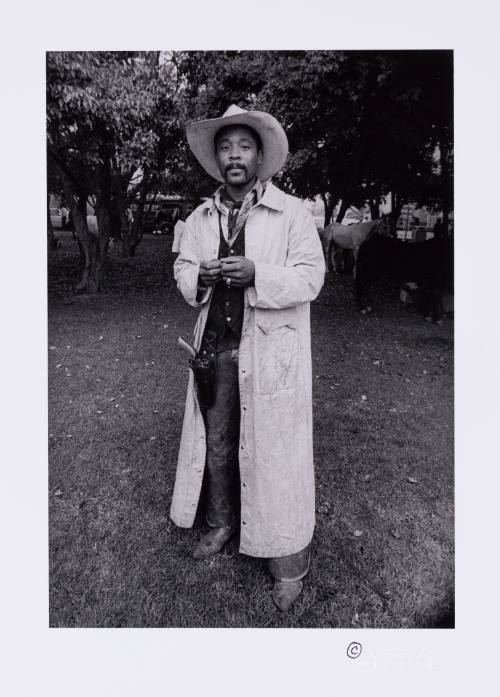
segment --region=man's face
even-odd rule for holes
[[[262,160],[262,153],[258,148],[257,143],[250,130],[242,126],[236,126],[226,129],[216,141],[216,157],[220,172],[226,183],[236,188],[244,187],[255,179],[258,167]]]

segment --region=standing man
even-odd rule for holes
[[[274,582],[273,599],[279,608],[286,611],[299,596],[310,561],[310,546],[315,523],[315,510],[312,431],[311,361],[309,303],[316,298],[323,284],[325,267],[320,240],[311,216],[300,200],[283,193],[268,180],[283,167],[289,150],[286,135],[278,121],[268,113],[242,110],[233,105],[219,118],[189,124],[186,137],[195,156],[207,172],[222,184],[211,198],[198,207],[187,220],[174,270],[179,290],[189,304],[200,309],[193,342],[200,355],[214,361],[216,374],[214,400],[207,408],[201,405],[190,373],[171,515],[174,522],[181,527],[192,527],[204,481],[206,519],[210,530],[195,546],[193,557],[204,560],[219,552],[239,529],[239,552],[267,559]]]

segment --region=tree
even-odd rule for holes
[[[286,190],[308,198],[321,197],[325,204],[325,224],[329,223],[336,204],[341,201],[337,220],[341,221],[349,206],[369,202],[374,216],[383,197],[392,192],[394,223],[405,201],[426,197],[425,183],[430,180],[434,163],[436,125],[444,121],[443,130],[449,134],[450,110],[440,108],[451,101],[450,52],[428,51],[348,51],[275,51],[267,52],[233,51],[229,52],[196,52],[179,55],[178,68],[185,81],[184,99],[187,111],[193,119],[213,116],[222,113],[232,101],[243,107],[271,111],[284,126],[290,143],[290,155],[282,174],[277,178]]]
[[[122,249],[127,254],[132,254],[140,240],[140,212],[150,187],[155,185],[165,168],[169,145],[178,138],[179,130],[174,107],[172,86],[160,66],[158,53],[116,52],[87,52],[83,53],[47,53],[47,139],[49,163],[60,172],[66,200],[71,209],[84,262],[83,274],[76,290],[82,292],[97,292],[101,290],[109,238],[111,234],[122,239]],[[98,232],[89,231],[86,216],[87,201],[94,196]],[[129,226],[126,216],[126,207],[138,194],[139,198],[139,213],[134,227]]]
[[[124,254],[133,254],[142,237],[141,217],[151,195],[161,190],[194,198],[211,193],[215,185],[199,165],[187,146],[184,132],[185,122],[222,114],[232,102],[249,109],[269,110],[284,126],[291,146],[288,161],[275,180],[287,191],[305,198],[321,197],[325,205],[325,225],[329,223],[337,203],[341,203],[337,218],[340,222],[350,205],[362,205],[368,201],[374,217],[378,215],[379,202],[391,193],[394,226],[405,201],[433,202],[442,207],[445,226],[452,204],[453,131],[452,124],[452,53],[447,51],[198,51],[190,52],[117,52],[49,53],[47,57],[47,138],[49,163],[61,179],[65,199],[72,211],[85,267],[77,290],[94,292],[101,289],[109,235],[121,238]],[[99,233],[89,232],[86,221],[86,203],[94,197]],[[125,210],[131,202],[137,203],[134,223],[129,225]]]

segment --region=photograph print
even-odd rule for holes
[[[302,51],[99,51],[46,53],[46,81],[48,322],[49,624],[58,628],[454,628],[454,165],[453,50],[340,50]]]

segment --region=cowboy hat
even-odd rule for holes
[[[216,133],[221,129],[231,125],[250,127],[258,133],[262,143],[262,161],[258,168],[257,174],[261,180],[267,180],[279,171],[285,163],[288,152],[288,141],[284,130],[277,120],[266,112],[244,110],[235,105],[231,105],[222,117],[194,122],[187,125],[186,130],[187,139],[192,152],[205,170],[216,180],[223,182],[224,178],[220,173],[216,158],[214,140]]]

